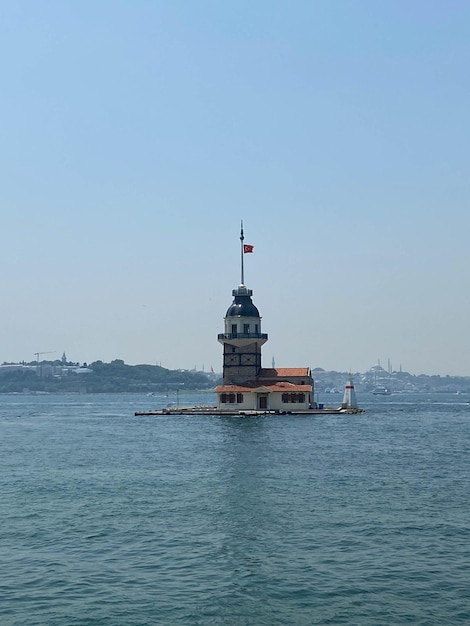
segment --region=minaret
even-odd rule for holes
[[[224,333],[218,335],[218,341],[224,346],[223,359],[223,384],[241,384],[257,380],[261,369],[261,347],[268,339],[268,335],[261,333],[261,318],[258,310],[252,301],[252,290],[247,288],[244,283],[244,254],[252,251],[254,247],[244,245],[243,223],[242,222],[240,239],[241,243],[241,283],[238,288],[231,291],[234,298],[233,302],[227,311],[224,321]]]

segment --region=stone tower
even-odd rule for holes
[[[223,333],[218,335],[218,341],[224,346],[223,359],[223,384],[239,384],[256,381],[259,376],[261,368],[261,347],[268,339],[268,334],[261,334],[261,318],[258,310],[252,301],[252,291],[244,285],[244,254],[253,252],[254,246],[244,244],[243,222],[241,222],[240,240],[241,244],[241,283],[238,288],[231,291],[234,299],[232,304],[227,311],[224,321],[225,328]]]
[[[224,321],[225,332],[218,335],[218,341],[224,346],[223,357],[223,384],[240,384],[257,380],[261,369],[261,347],[268,339],[268,335],[261,333],[261,318],[258,310],[252,301],[252,290],[242,284],[231,292],[234,297],[232,305],[228,309]]]

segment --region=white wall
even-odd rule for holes
[[[282,393],[275,392],[268,394],[268,399],[267,410],[272,410],[289,411],[295,413],[296,410],[309,409],[309,393],[305,393],[305,403],[282,403]],[[243,403],[221,403],[220,398],[221,394],[217,394],[217,408],[221,410],[258,410],[257,401],[258,394],[255,392],[243,392]]]
[[[256,317],[247,317],[238,316],[234,317],[225,317],[225,334],[231,333],[232,324],[237,324],[237,333],[243,333],[243,328],[244,324],[250,324],[250,333],[255,333],[255,324],[258,324],[258,333],[261,333],[261,319]]]

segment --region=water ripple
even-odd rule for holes
[[[132,418],[136,396],[0,397],[0,509],[2,517],[0,592],[0,622],[2,626],[183,625],[340,625],[376,626],[380,624],[438,626],[466,624],[470,621],[470,600],[468,596],[469,530],[469,407],[450,402],[420,404],[415,398],[391,404],[371,404],[366,415],[311,418],[286,416],[245,420],[212,417]]]

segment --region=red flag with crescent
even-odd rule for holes
[[[254,245],[246,244],[245,245],[244,243],[243,248],[244,253],[253,253],[254,249]]]

